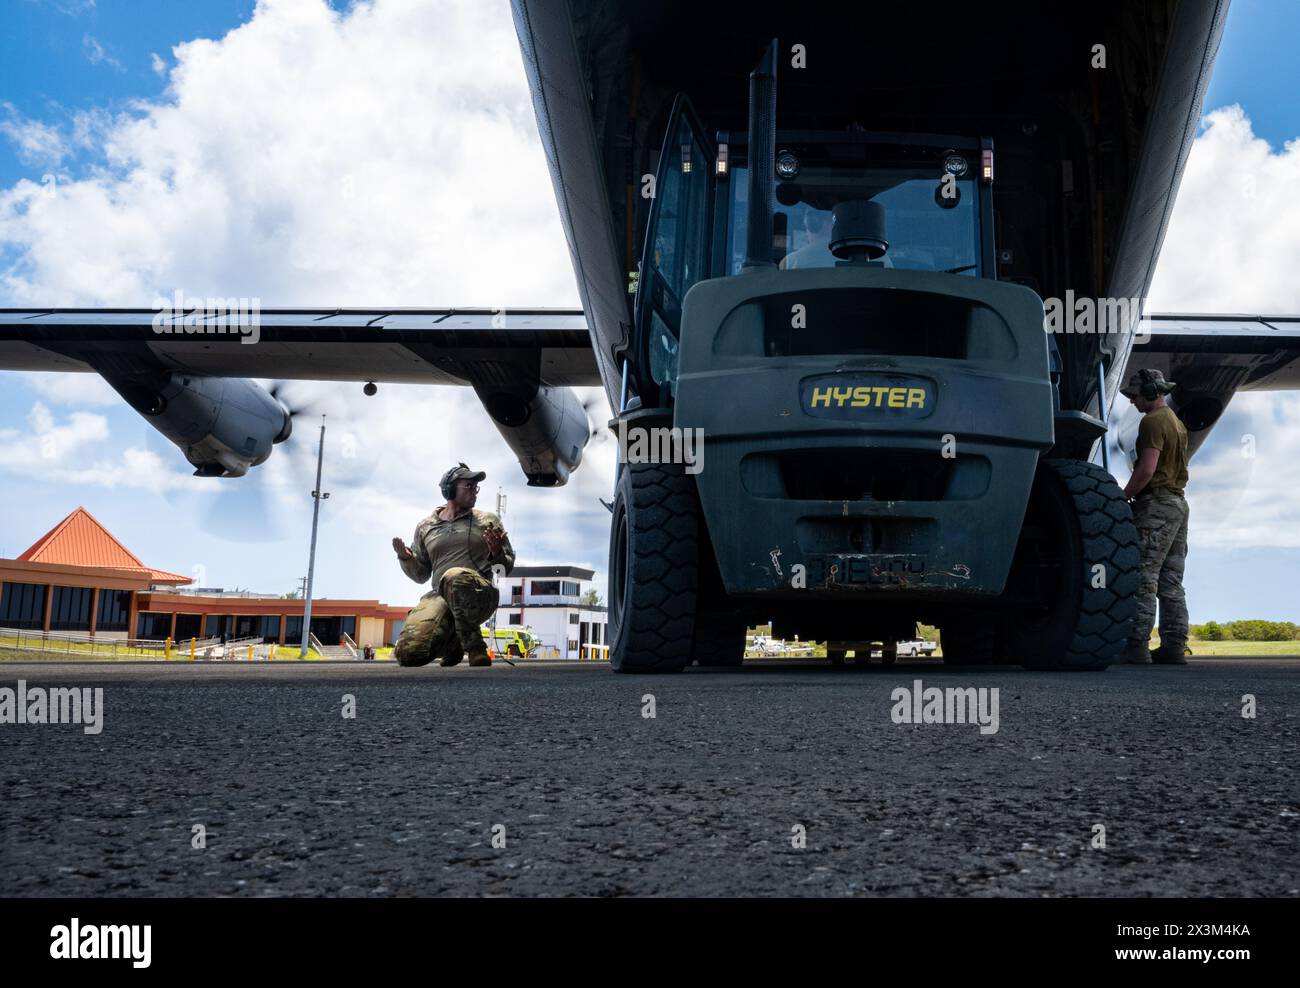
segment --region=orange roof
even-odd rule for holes
[[[17,558],[22,561],[53,564],[118,569],[149,574],[154,583],[173,584],[187,584],[193,582],[191,578],[147,567],[80,505]]]

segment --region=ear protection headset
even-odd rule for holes
[[[462,462],[457,467],[447,471],[440,480],[440,490],[445,499],[449,502],[454,499],[456,492],[456,481],[453,476],[460,468],[469,469],[466,464]]]

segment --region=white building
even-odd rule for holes
[[[605,606],[583,603],[582,598],[591,590],[594,571],[572,566],[516,566],[510,575],[498,579],[500,599],[496,617],[497,628],[520,628],[529,630],[541,640],[540,657],[582,658],[584,645],[606,645],[607,610]]]

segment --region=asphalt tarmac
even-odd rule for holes
[[[1192,659],[1187,667],[1116,667],[1102,673],[1046,674],[1009,669],[953,670],[931,661],[863,668],[767,663],[657,677],[622,677],[595,663],[521,663],[518,667],[402,669],[390,664],[0,664],[0,687],[102,686],[103,732],[89,735],[79,725],[0,724],[0,894],[28,896],[499,895],[1300,896],[1300,659]],[[982,733],[976,724],[895,724],[893,691],[918,679],[928,686],[999,688],[997,733]],[[1244,693],[1255,697],[1254,718],[1242,717]],[[345,718],[346,694],[355,699],[355,717]]]

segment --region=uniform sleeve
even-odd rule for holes
[[[1140,421],[1136,443],[1136,450],[1149,449],[1163,450],[1165,445],[1165,432],[1157,426],[1154,415],[1147,415]]]
[[[497,561],[503,564],[507,575],[512,571],[515,564],[515,553],[509,539],[508,535],[505,535],[503,529],[502,555]]]
[[[411,547],[413,558],[409,559],[399,559],[400,566],[405,574],[413,581],[419,583],[425,583],[430,579],[432,572],[432,566],[424,542],[425,525],[421,523],[417,527],[414,534]]]
[[[502,531],[503,539],[500,556],[489,557],[489,565],[499,564],[504,566],[507,575],[512,571],[515,563],[515,553],[499,517],[491,513],[484,513],[484,524],[493,526]]]

